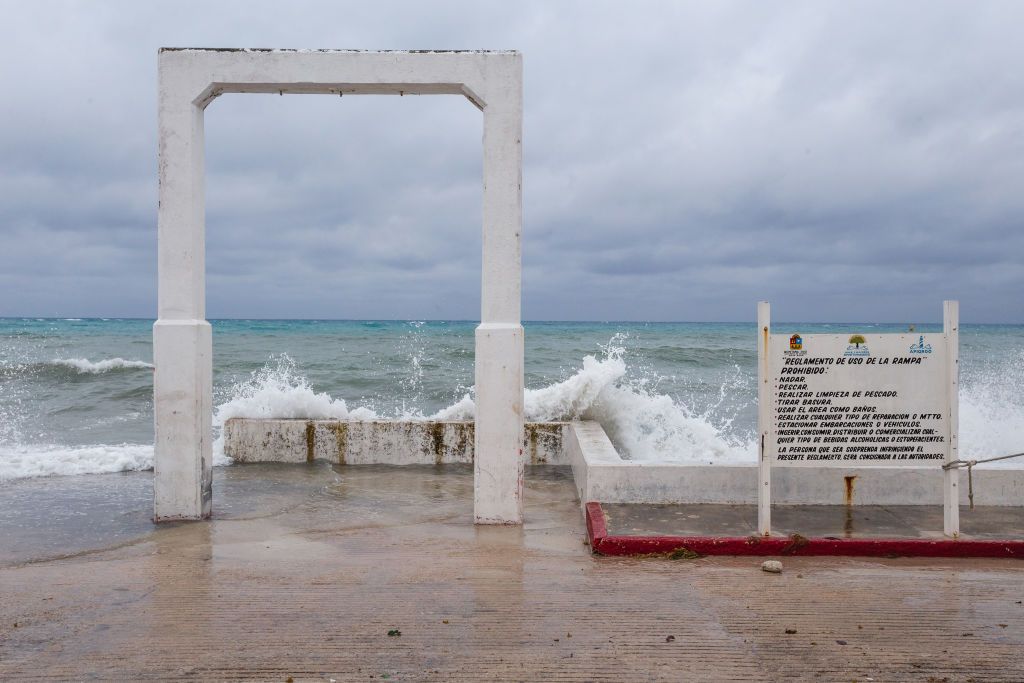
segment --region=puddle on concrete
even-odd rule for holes
[[[463,522],[472,529],[473,465],[379,466],[338,467],[326,463],[296,464],[263,463],[214,468],[214,523],[279,517],[281,527],[323,533],[338,529],[416,523]],[[152,521],[152,472],[125,473],[27,479],[0,483],[0,567],[58,557],[151,540],[154,534],[175,528],[176,524],[155,525]],[[576,504],[565,494],[571,490],[571,473],[564,467],[540,466],[527,468],[530,488],[526,502],[542,507],[555,501]]]
[[[774,505],[772,513],[773,534],[784,536],[796,533],[806,536],[846,538],[943,538],[943,512],[941,506],[811,505]],[[630,504],[602,504],[607,520],[609,533],[613,535],[648,536],[670,535],[693,536],[706,535],[744,537],[756,533],[757,507],[752,505],[702,504],[653,505]],[[1024,527],[1024,507],[988,507],[961,510],[961,530],[963,538],[1019,538]]]
[[[70,555],[145,540],[158,529],[174,527],[152,523],[153,472],[128,472],[123,473],[25,479],[0,483],[0,566]],[[219,519],[235,519],[274,514],[313,496],[338,480],[338,474],[327,465],[300,465],[262,464],[214,468],[214,514]]]

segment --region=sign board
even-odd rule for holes
[[[959,534],[958,470],[942,468],[957,459],[958,401],[958,303],[949,300],[945,302],[943,333],[835,334],[803,334],[797,329],[786,330],[784,334],[771,334],[769,303],[761,302],[758,308],[758,417],[760,438],[759,533],[770,536],[771,467],[929,467],[944,479],[944,532],[952,537]]]
[[[764,450],[775,466],[849,466],[853,465],[898,466],[945,463],[950,445],[948,383],[946,379],[946,340],[944,334],[802,334],[796,332],[771,336],[768,361],[772,387],[772,420]]]

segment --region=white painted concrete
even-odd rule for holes
[[[208,517],[211,511],[212,489],[212,369],[211,357],[212,331],[208,322],[200,320],[171,320],[158,320],[154,328],[154,390],[159,411],[155,425],[154,499],[156,521]]]
[[[581,502],[593,501],[611,503],[711,503],[754,504],[758,502],[759,465],[755,463],[744,465],[718,465],[638,462],[621,459],[598,422],[572,422],[565,439],[566,456],[572,466]],[[940,466],[930,467],[780,468],[772,472],[772,502],[787,504],[846,504],[846,477],[853,476],[853,503],[883,505],[938,505],[943,503],[944,479]],[[1024,469],[978,469],[974,471],[975,505],[1018,506],[1024,504]],[[960,490],[960,504],[968,505],[966,490]]]
[[[155,519],[200,519],[209,516],[211,450],[210,431],[212,345],[205,313],[205,225],[203,111],[218,96],[228,93],[406,94],[451,94],[465,96],[484,113],[484,129],[482,323],[477,333],[477,402],[475,516],[477,523],[522,523],[522,466],[519,455],[523,423],[523,334],[520,317],[522,203],[521,199],[522,57],[516,52],[403,52],[165,49],[159,52],[159,252],[158,321],[154,327],[156,452]]]
[[[224,430],[224,451],[237,462],[274,462],[297,463],[319,460],[348,465],[375,464],[389,464],[393,465],[470,463],[474,461],[475,431],[473,422],[407,421],[362,421],[235,418],[227,421]],[[569,423],[527,423],[521,440],[523,464],[567,464],[563,443]]]
[[[722,465],[636,462],[622,459],[599,423],[583,421],[568,423],[526,423],[521,442],[523,464],[571,465],[580,500],[613,503],[713,503],[752,504],[758,501],[758,464]],[[278,462],[299,463],[317,459],[349,465],[375,464],[412,465],[474,462],[474,424],[470,422],[410,421],[360,421],[234,418],[225,425],[225,453],[240,462]],[[943,500],[943,475],[939,467],[860,467],[842,468],[826,467],[781,468],[774,472],[772,499],[783,504],[846,504],[847,477],[852,477],[852,503],[893,505],[940,504]],[[977,505],[1018,506],[1024,503],[1024,469],[975,469],[975,491]],[[967,505],[966,492],[961,491],[961,504]]]
[[[769,363],[769,354],[771,334],[770,311],[770,302],[760,301],[757,306],[758,360],[757,388],[759,437],[758,454],[758,480],[757,485],[758,507],[758,534],[770,537],[771,519],[771,470],[772,462],[766,450],[766,444],[770,436],[772,401],[772,390]]]
[[[946,455],[946,464],[957,461],[959,457],[958,435],[959,417],[959,301],[947,300],[944,304],[944,333],[946,348],[947,414],[949,426],[949,445]],[[944,471],[943,497],[944,511],[944,534],[955,538],[959,536],[959,505],[954,503],[969,493],[958,494],[960,470],[955,467]]]
[[[523,328],[518,324],[484,322],[476,329],[476,356],[475,360],[476,408],[474,514],[476,523],[522,523],[523,466],[522,455],[524,376],[524,343]],[[480,420],[482,415],[488,415],[486,427]]]

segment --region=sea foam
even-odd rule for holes
[[[1024,352],[995,366],[971,368],[970,372],[961,371],[961,380],[959,402],[959,458],[964,459],[981,459],[1024,452],[1024,395],[1021,391],[1021,384],[1024,377]],[[985,467],[1024,467],[1024,456],[983,465]]]
[[[723,380],[719,401],[698,409],[673,396],[657,391],[658,379],[630,367],[625,350],[613,340],[600,355],[588,355],[560,381],[525,391],[525,416],[528,421],[596,420],[602,425],[623,457],[648,462],[756,463],[757,448],[752,436],[732,428],[726,397],[749,407],[754,399],[749,373],[736,368],[736,378]],[[316,390],[287,355],[273,356],[264,367],[226,391],[214,410],[213,423],[215,428],[214,465],[229,465],[220,435],[225,421],[233,417],[367,420],[385,418],[449,420],[473,420],[476,414],[472,388],[452,404],[431,414],[403,407],[400,414],[382,415],[366,407],[350,407],[347,401]],[[1024,404],[1017,379],[1024,376],[1024,355],[990,368],[972,367],[963,373],[960,396],[960,456],[964,459],[989,457],[1024,451]],[[154,449],[151,444],[119,444],[76,446],[23,444],[19,397],[11,395],[0,411],[0,480],[49,475],[70,475],[151,469]],[[146,369],[153,367],[142,361],[117,358],[92,362],[84,359],[56,359],[51,365],[87,374]],[[1002,461],[983,467],[1023,467],[1024,459]]]
[[[249,378],[234,385],[229,393],[230,397],[214,409],[213,424],[219,429],[229,419],[235,417],[260,418],[356,419],[373,419],[377,417],[374,412],[361,407],[350,412],[344,399],[334,398],[325,392],[316,392],[305,377],[298,371],[296,364],[288,355],[282,354],[271,358],[262,369],[251,374]]]
[[[258,371],[252,373],[249,378],[234,385],[229,392],[229,398],[214,409],[213,425],[218,434],[213,444],[214,464],[226,464],[230,460],[224,455],[223,426],[227,420],[235,417],[288,419],[292,418],[319,419],[362,420],[374,419],[378,416],[370,409],[360,408],[350,411],[343,399],[334,398],[325,392],[316,392],[302,374],[298,372],[295,361],[285,354],[274,356]]]
[[[33,445],[0,446],[0,481],[52,475],[74,475],[108,473],[151,469],[153,462],[153,446],[149,444],[130,444],[85,446]]]
[[[537,389],[526,389],[524,399],[525,420],[538,422],[582,420],[594,420],[600,423],[623,457],[639,461],[740,462],[755,459],[754,442],[725,437],[708,419],[670,396],[646,389],[644,381],[628,381],[624,349],[610,344],[602,358],[587,354],[578,370],[565,380]],[[456,403],[430,416],[434,420],[473,420],[476,413],[471,394],[467,394]]]
[[[624,456],[635,460],[660,461],[736,462],[754,459],[753,443],[738,439],[729,439],[712,424],[707,415],[699,414],[670,396],[646,389],[644,381],[628,380],[624,348],[610,344],[601,358],[593,355],[584,356],[581,367],[564,380],[536,389],[526,389],[524,398],[525,420],[535,422],[593,420],[599,421]],[[233,387],[227,400],[215,409],[213,425],[219,429],[231,417],[370,420],[386,417],[364,407],[350,409],[345,401],[314,390],[287,354],[272,358],[263,368]],[[469,421],[475,419],[475,405],[471,391],[451,405],[429,415],[405,409],[398,418],[411,420]],[[215,443],[215,453],[223,454],[223,444],[220,436]]]
[[[601,356],[588,355],[568,378],[537,389],[525,389],[524,410],[527,422],[594,420],[600,423],[623,457],[644,462],[695,462],[721,464],[757,462],[757,446],[752,434],[735,434],[725,405],[739,394],[739,402],[754,402],[753,389],[744,373],[737,367],[735,377],[723,380],[717,402],[698,410],[677,398],[657,391],[657,377],[631,377],[624,349],[612,340]],[[230,398],[216,409],[214,422],[219,428],[229,417],[306,418],[362,420],[396,418],[414,420],[468,421],[476,418],[472,389],[450,405],[431,414],[405,408],[400,415],[381,415],[365,407],[350,409],[345,401],[314,390],[289,357],[278,356],[234,389]],[[962,384],[960,398],[960,457],[979,459],[1024,451],[1024,406],[1015,377],[1024,376],[1024,358],[1013,365],[990,372],[977,372]],[[985,467],[1024,467],[1024,458],[994,463]]]
[[[154,368],[153,364],[138,360],[130,360],[119,358],[107,359],[94,362],[83,358],[55,359],[50,361],[49,365],[73,370],[80,374],[100,374],[120,370],[150,369]]]

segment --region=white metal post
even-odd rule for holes
[[[948,300],[944,302],[944,334],[946,346],[947,368],[948,423],[949,429],[946,457],[946,464],[958,460],[959,365],[959,346],[958,342],[959,314],[958,301]],[[959,536],[959,468],[944,469],[943,497],[944,503],[944,534],[955,538]]]
[[[758,392],[759,473],[758,486],[758,534],[765,536],[771,535],[771,462],[766,451],[766,446],[772,421],[771,391],[769,362],[770,338],[770,302],[763,301],[758,303],[757,313],[758,343]]]

